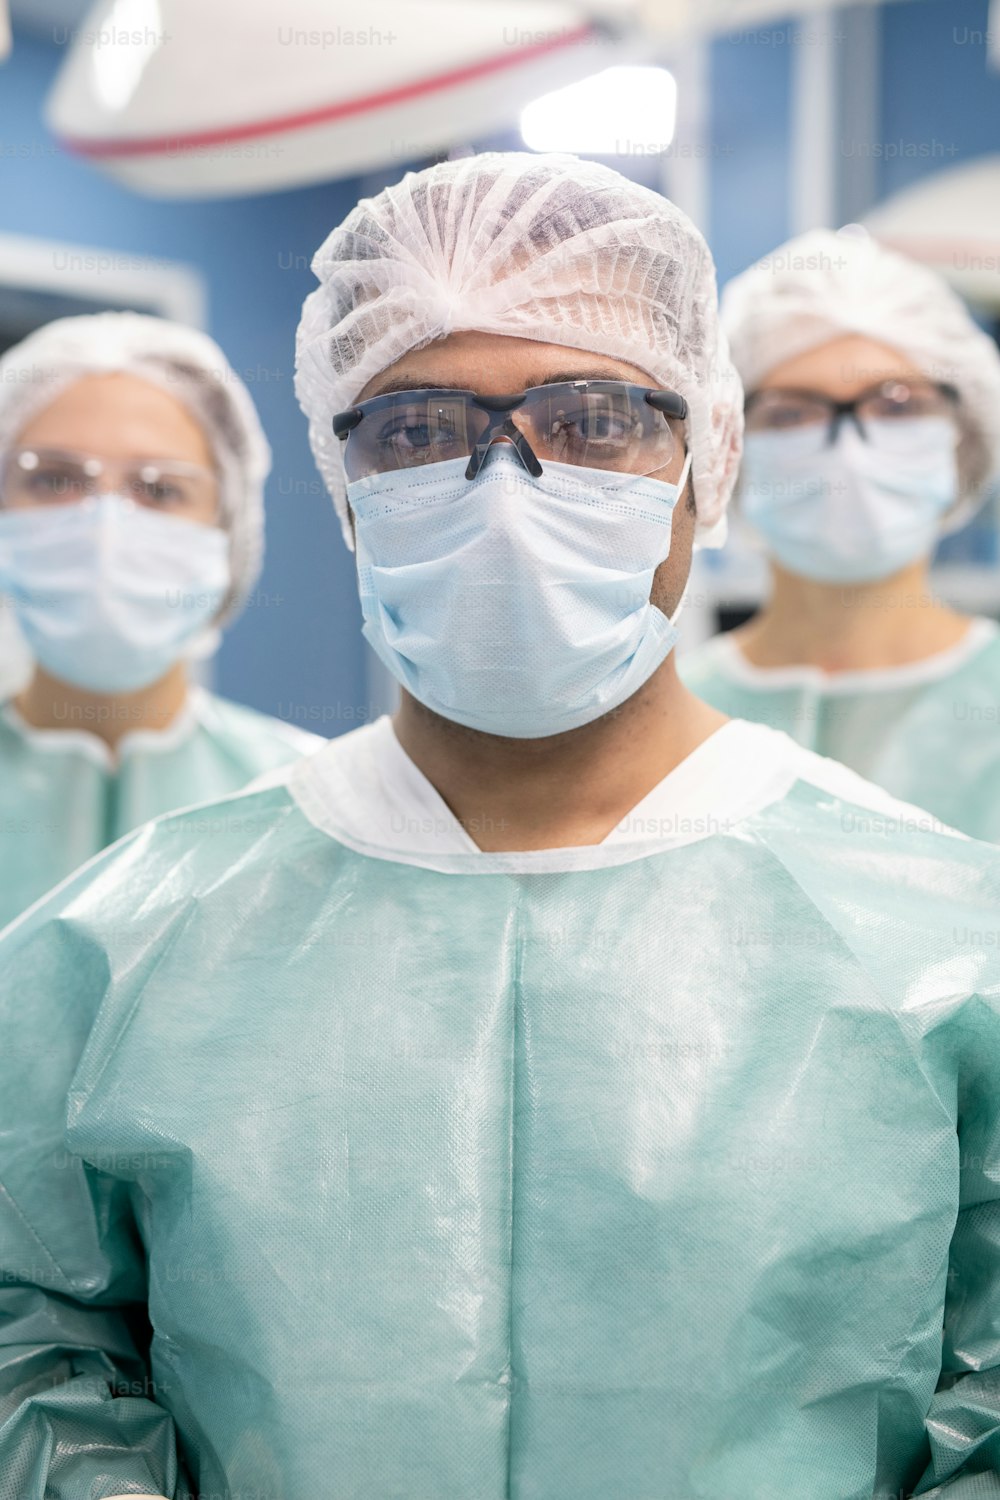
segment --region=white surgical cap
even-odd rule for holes
[[[62,318],[43,326],[6,352],[0,360],[0,452],[11,444],[31,419],[78,379],[92,374],[129,373],[155,384],[187,407],[206,434],[219,473],[222,521],[230,536],[231,589],[218,623],[230,620],[246,600],[258,578],[262,561],[264,524],[263,487],[270,468],[270,450],[249,393],[213,339],[194,329],[159,318],[126,311]]]
[[[932,380],[954,386],[958,390],[961,439],[958,452],[961,492],[948,529],[965,521],[1000,474],[1000,354],[994,341],[978,328],[962,301],[936,273],[885,247],[862,232],[815,230],[789,241],[730,281],[722,294],[721,315],[745,389],[752,391],[770,370],[787,360],[844,335],[860,335],[896,350]]]
[[[597,352],[631,363],[685,398],[700,543],[721,543],[723,520],[738,468],[743,396],[718,323],[714,262],[701,235],[685,215],[662,196],[634,184],[610,168],[565,155],[488,153],[434,165],[361,202],[319,248],[311,266],[321,285],[306,298],[298,332],[296,390],[308,422],[316,462],[334,499],[350,547],[342,446],[332,433],[332,416],[353,404],[368,381],[407,352],[462,329],[507,335]]]

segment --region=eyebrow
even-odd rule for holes
[[[558,371],[540,379],[534,380],[528,388],[553,384],[595,380],[616,380],[626,384],[634,383],[621,375],[602,369],[584,367],[568,371]],[[417,377],[398,377],[377,388],[368,399],[373,399],[378,396],[416,390],[446,390],[467,389]]]

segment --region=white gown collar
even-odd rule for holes
[[[626,863],[660,850],[691,843],[728,829],[753,812],[783,796],[797,776],[802,752],[786,736],[761,725],[732,720],[712,735],[645,796],[600,845],[506,853],[483,853],[397,740],[388,717],[334,740],[320,752],[294,764],[282,778],[306,817],[320,830],[359,853],[448,873],[538,873],[597,868]]]
[[[100,736],[85,728],[39,728],[27,723],[11,698],[0,706],[0,718],[35,751],[54,754],[75,752],[111,774],[117,771],[126,759],[142,751],[148,754],[166,753],[177,748],[190,738],[211,713],[211,698],[202,687],[192,686],[181,709],[164,729],[136,729],[123,736],[114,751]]]
[[[996,622],[987,618],[975,617],[957,644],[917,661],[890,667],[831,672],[809,665],[762,667],[749,662],[729,632],[715,637],[708,645],[715,667],[731,682],[759,691],[801,689],[832,695],[888,691],[921,685],[943,679],[957,671],[997,638],[1000,631]]]

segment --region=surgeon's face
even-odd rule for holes
[[[82,377],[69,386],[27,423],[5,453],[0,480],[0,499],[6,508],[29,508],[82,499],[89,493],[124,493],[144,507],[209,527],[219,520],[219,490],[212,451],[204,431],[184,405],[152,383],[122,372]]]
[[[468,390],[484,395],[504,395],[550,382],[580,379],[612,379],[652,387],[658,383],[639,367],[607,356],[531,340],[474,332],[461,332],[407,354],[373,378],[356,397],[359,402],[395,389],[437,387]],[[679,602],[690,570],[695,523],[692,492],[689,482],[685,497],[673,511],[670,554],[655,572],[650,600],[664,613],[671,615]],[[671,422],[677,440],[670,462],[651,477],[670,482],[679,478],[686,456],[682,422]]]

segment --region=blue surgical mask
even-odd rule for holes
[[[955,426],[947,418],[931,417],[905,422],[906,442],[899,441],[899,428],[891,446],[863,439],[852,424],[844,422],[834,443],[816,453],[812,436],[794,430],[746,434],[739,498],[743,512],[763,539],[770,554],[789,571],[817,581],[848,584],[885,578],[933,552],[945,514],[957,501],[958,482]]]
[[[118,693],[136,690],[154,682],[182,657],[201,653],[208,626],[222,604],[229,586],[228,538],[223,530],[152,512],[126,498],[111,494],[64,504],[0,512],[0,590],[11,597],[17,621],[34,658],[57,679],[94,692]]]
[[[538,478],[530,477],[517,458],[497,446],[473,481],[465,479],[466,457],[373,476],[349,484],[348,496],[356,521],[357,559],[365,637],[394,677],[422,704],[455,723],[504,737],[538,738],[577,728],[618,707],[641,687],[668,655],[678,637],[674,624],[649,601],[653,574],[669,553],[673,512],[689,466],[677,484],[549,462]]]

